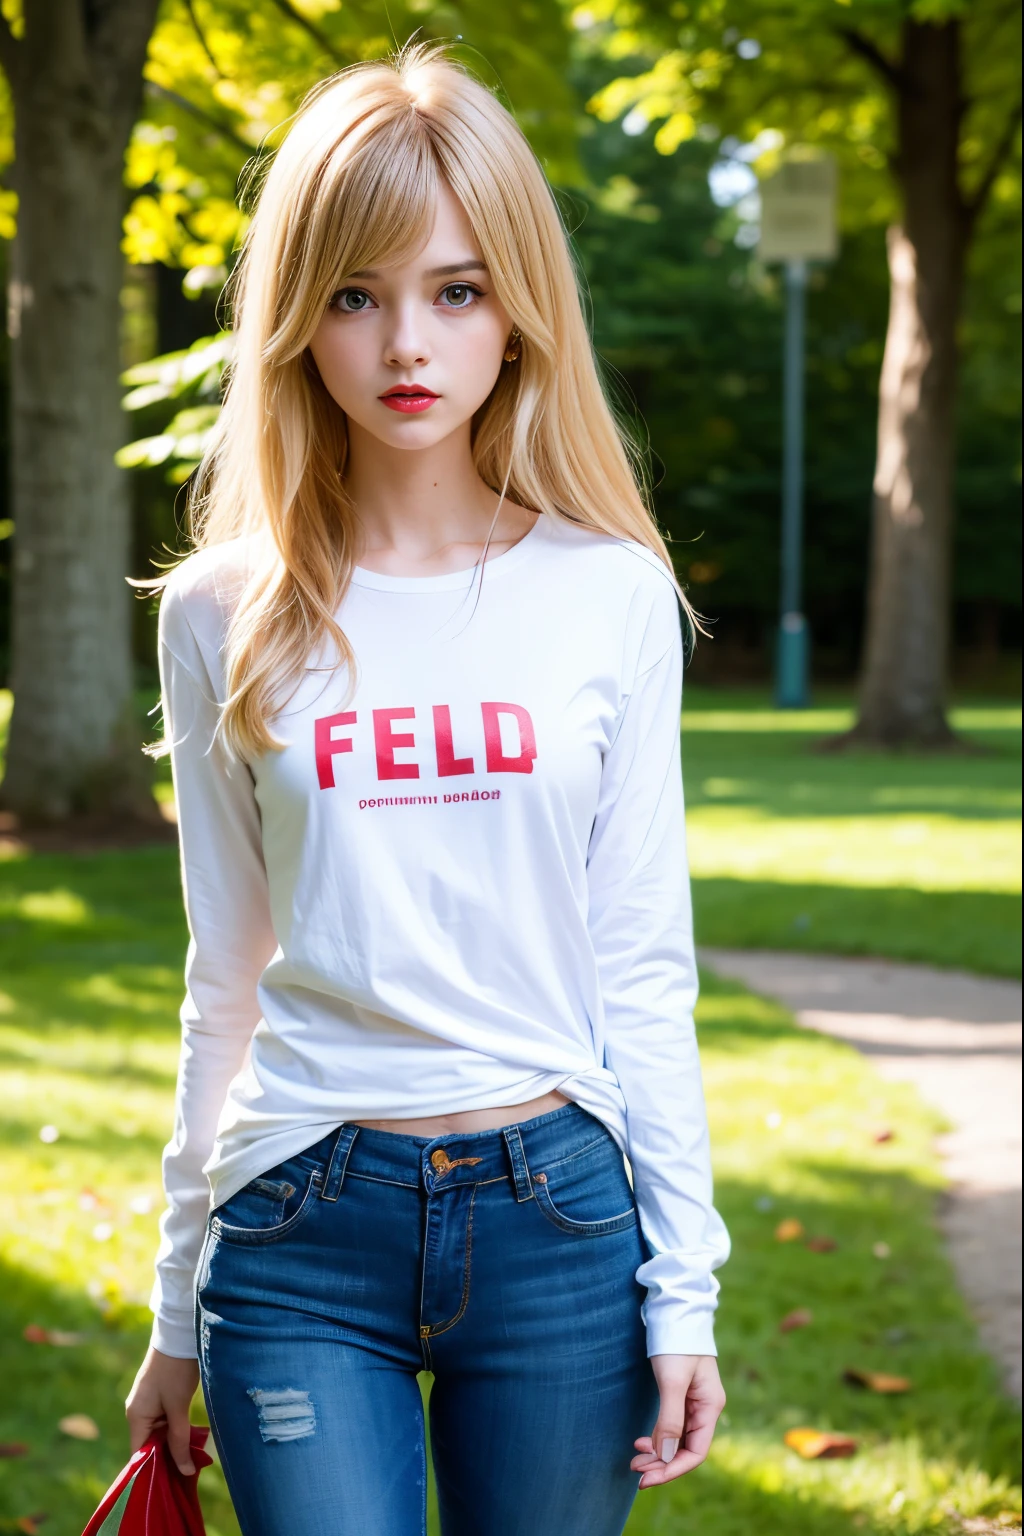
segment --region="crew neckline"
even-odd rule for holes
[[[426,592],[463,589],[471,586],[481,569],[479,560],[473,566],[457,571],[428,576],[404,576],[374,572],[358,565],[353,569],[351,580],[353,585],[384,591]],[[487,560],[483,568],[485,580],[503,575],[520,564],[531,552],[538,539],[539,526],[545,521],[545,514],[539,513],[530,529],[508,550]]]

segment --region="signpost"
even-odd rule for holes
[[[805,708],[809,701],[809,634],[802,607],[805,310],[808,261],[833,259],[837,253],[835,162],[830,157],[805,151],[793,151],[773,177],[761,184],[762,211],[759,253],[764,261],[782,261],[785,265],[786,309],[783,378],[784,443],[783,448],[780,618],[776,649],[775,678],[776,703],[780,708]]]

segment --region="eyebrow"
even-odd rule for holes
[[[473,258],[452,264],[429,269],[424,275],[431,278],[446,276],[451,276],[470,271],[476,271],[487,272],[486,263],[482,260]],[[350,277],[358,279],[374,279],[380,276],[379,269],[363,269],[350,273]]]

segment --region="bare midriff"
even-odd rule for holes
[[[531,1119],[562,1107],[572,1101],[554,1089],[546,1094],[522,1103],[418,1118],[398,1119],[365,1119],[351,1122],[359,1126],[401,1134],[431,1137],[497,1129]]]

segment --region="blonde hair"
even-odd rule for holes
[[[330,297],[347,273],[414,256],[429,239],[438,187],[446,182],[467,212],[498,297],[523,337],[518,362],[503,363],[495,387],[473,423],[472,456],[482,480],[530,509],[641,544],[656,552],[676,581],[668,552],[647,504],[639,454],[616,422],[599,380],[568,241],[551,188],[532,149],[507,109],[439,46],[409,46],[391,60],[355,64],[324,82],[306,99],[270,165],[232,282],[235,352],[216,439],[197,474],[189,504],[193,544],[199,549],[245,535],[270,534],[229,618],[226,644],[227,697],[220,722],[228,747],[246,757],[278,746],[268,725],[280,684],[300,674],[312,650],[326,637],[351,670],[356,658],[335,616],[355,564],[355,519],[343,482],[347,445],[345,419],[320,380],[307,349]]]

